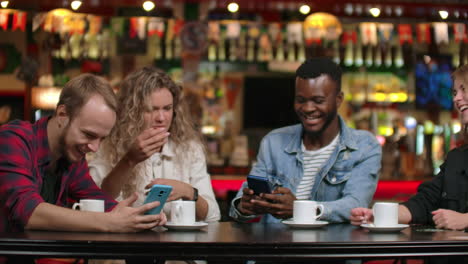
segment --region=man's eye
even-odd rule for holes
[[[303,98],[297,98],[295,99],[297,103],[304,103],[305,101],[305,99]]]

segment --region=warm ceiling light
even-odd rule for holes
[[[68,16],[73,13],[69,9],[61,8],[57,8],[59,9],[55,9],[48,12],[52,13],[55,16],[59,17],[63,17]]]
[[[439,14],[442,19],[447,19],[448,15],[449,15],[448,11],[444,10],[439,10]]]
[[[7,8],[9,3],[9,1],[1,1],[0,4],[2,8]]]
[[[73,1],[72,1],[70,5],[71,5],[72,10],[76,10],[75,11],[79,9],[82,3],[83,2],[79,0],[75,0]]]
[[[379,8],[375,7],[374,8],[370,8],[369,11],[373,17],[377,17],[379,16],[381,11],[380,10]]]
[[[303,4],[305,5],[300,6],[299,11],[300,13],[305,15],[309,13],[311,9],[309,5]]]
[[[234,13],[238,11],[239,9],[239,5],[237,3],[233,2],[229,4],[228,4],[227,8],[229,12]]]
[[[148,12],[154,9],[155,8],[155,4],[151,1],[145,1],[143,4],[143,9]]]

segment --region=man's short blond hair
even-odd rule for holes
[[[57,106],[64,105],[68,115],[71,119],[76,115],[92,96],[97,94],[102,96],[107,106],[115,112],[117,111],[117,101],[116,96],[108,81],[101,77],[88,73],[77,76],[66,83],[61,92]]]

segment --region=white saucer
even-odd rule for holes
[[[202,228],[208,225],[208,223],[204,222],[195,222],[194,224],[190,225],[178,224],[170,222],[167,222],[165,225],[166,228],[176,230],[197,230]]]
[[[374,232],[393,232],[400,231],[408,227],[410,226],[407,224],[399,224],[395,226],[387,227],[378,227],[373,224],[361,224],[360,226]]]
[[[313,223],[297,223],[293,221],[295,220],[290,219],[288,220],[283,220],[282,223],[294,228],[316,228],[324,226],[328,224],[328,222],[326,221],[320,221],[318,220]]]

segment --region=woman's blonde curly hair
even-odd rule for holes
[[[175,155],[186,155],[192,141],[202,143],[201,136],[188,112],[188,108],[183,97],[182,87],[178,85],[164,71],[149,66],[133,72],[127,76],[121,84],[117,95],[118,101],[117,118],[117,122],[107,139],[103,143],[103,148],[104,158],[114,167],[126,153],[135,139],[145,128],[144,112],[152,108],[150,99],[153,92],[163,89],[168,89],[173,97],[173,117],[171,125],[169,129],[170,134],[169,139],[177,146]],[[136,166],[133,171],[133,177],[129,178],[129,184],[134,176],[138,175],[138,170],[143,169],[139,166]]]

